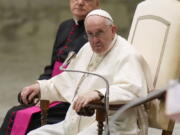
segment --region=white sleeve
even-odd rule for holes
[[[74,95],[74,81],[76,81],[76,75],[74,73],[68,72],[64,72],[48,80],[39,80],[41,95],[41,99],[47,99],[51,101],[67,101],[71,103]],[[73,70],[76,66],[76,65],[81,57],[82,57],[84,51],[82,50],[86,49],[85,46],[81,48],[81,49],[75,58],[71,60],[70,64],[69,64],[67,69],[71,69]]]

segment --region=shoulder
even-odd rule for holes
[[[83,47],[79,50],[78,55],[86,55],[91,52],[92,52],[91,46],[90,45],[88,41],[87,43],[85,43]]]
[[[139,53],[138,52],[135,47],[131,44],[124,38],[120,36],[118,36],[118,41],[117,41],[119,45],[119,48],[126,52],[127,53],[131,53],[129,54],[133,53],[131,54],[135,53]]]
[[[138,59],[141,57],[142,57],[140,53],[139,53],[137,49],[136,51],[136,48],[125,39],[123,37],[119,36],[118,37],[118,41],[117,39],[118,44],[117,48],[119,48],[117,50],[121,53],[118,53],[122,56],[120,57],[128,58],[126,57]]]
[[[71,17],[71,19],[66,20],[61,23],[61,25],[71,25],[75,22],[74,21]]]
[[[59,26],[58,25],[57,36],[61,35],[62,36],[63,35],[63,37],[66,37],[67,33],[70,31],[71,26],[74,24],[74,20],[73,19],[69,19],[59,24]],[[62,35],[61,34],[62,34]]]
[[[74,20],[73,19],[70,19],[66,20],[61,23],[60,22],[59,28],[62,28],[70,26],[74,23]]]
[[[72,66],[80,64],[80,65],[85,62],[91,57],[93,53],[89,43],[86,43],[79,51],[72,61],[71,62],[69,66],[67,66],[72,68]]]

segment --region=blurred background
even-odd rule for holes
[[[40,74],[43,72],[44,66],[50,63],[51,53],[52,48],[54,41],[57,29],[60,23],[66,19],[71,18],[71,14],[69,10],[69,0],[4,0],[0,0],[0,123],[1,125],[4,116],[9,108],[13,106],[18,104],[17,99],[17,93],[25,86],[34,83]],[[115,21],[118,27],[118,33],[123,37],[127,38],[133,17],[136,5],[143,0],[101,0],[101,8],[106,10],[110,12]],[[155,135],[158,131],[151,131],[149,132],[154,133],[150,135]]]

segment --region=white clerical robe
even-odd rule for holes
[[[104,56],[100,56],[94,53],[93,52],[89,43],[84,46],[77,55],[74,60],[72,60],[68,68],[73,70],[90,71],[99,74],[103,76],[108,80],[110,85],[109,100],[110,104],[124,104],[134,99],[147,95],[147,84],[146,77],[144,71],[146,70],[142,65],[143,58],[137,52],[126,40],[121,37],[116,35],[112,43],[113,45],[110,51],[105,54]],[[97,135],[97,130],[95,116],[90,117],[80,116],[72,109],[73,102],[77,95],[93,90],[99,90],[104,96],[106,91],[106,86],[104,81],[100,78],[96,76],[90,75],[85,75],[78,73],[63,72],[62,74],[52,78],[53,79],[39,81],[40,85],[41,93],[41,99],[47,99],[51,101],[63,101],[70,102],[71,104],[64,121],[56,124],[50,125],[46,125],[29,133],[28,135]],[[117,121],[115,125],[118,130],[116,133],[112,131],[112,135],[139,135],[139,126],[137,125],[138,117],[137,112],[137,108],[133,108],[125,112]],[[109,117],[113,116],[113,112],[109,112]]]

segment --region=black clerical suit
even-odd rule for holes
[[[87,42],[87,40],[84,35],[85,35],[84,21],[78,21],[76,24],[73,18],[62,23],[59,27],[53,49],[52,55],[51,64],[45,67],[44,70],[43,74],[40,75],[39,80],[46,79],[48,79],[52,77],[53,68],[56,61],[64,62],[67,56],[70,51],[74,51],[76,54],[82,46]],[[64,120],[67,110],[69,107],[69,103],[59,103],[59,104],[49,109],[48,116],[48,124],[53,124],[61,121]],[[10,109],[6,115],[6,116],[0,130],[0,135],[10,135],[13,124],[13,121],[15,117],[17,111],[20,110],[27,108],[28,107],[24,105],[20,105],[14,107]],[[28,132],[33,129],[40,127],[40,113],[37,113],[33,115],[27,131]]]

